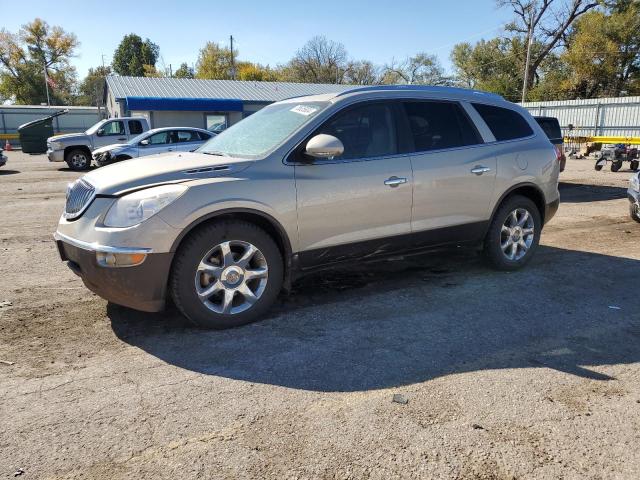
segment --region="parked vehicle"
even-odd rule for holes
[[[564,171],[566,164],[566,157],[564,147],[564,140],[558,119],[554,117],[540,116],[534,116],[534,118],[540,126],[556,149],[556,153],[558,160],[560,163],[560,172]]]
[[[95,163],[99,166],[103,166],[123,160],[156,154],[177,151],[193,151],[215,135],[207,130],[188,127],[175,128],[167,127],[150,130],[135,137],[127,143],[110,145],[96,149],[92,153]]]
[[[628,190],[628,198],[630,202],[630,214],[631,218],[637,222],[640,222],[640,172],[636,172],[630,179],[630,184]]]
[[[86,170],[91,166],[92,158],[92,151],[100,147],[119,142],[125,142],[150,129],[145,117],[123,117],[103,120],[97,123],[82,133],[69,134],[54,136],[47,139],[47,153],[50,162],[66,162],[71,170]]]
[[[8,159],[3,153],[3,149],[1,147],[0,149],[0,167],[4,166],[7,163]]]
[[[608,161],[611,162],[611,172],[618,172],[623,166],[624,161],[630,161],[630,169],[634,171],[638,169],[639,164],[638,157],[638,148],[622,144],[606,144],[601,147],[600,151],[596,153],[596,159],[595,170],[600,171],[605,166]]]
[[[546,135],[527,111],[495,94],[452,88],[410,86],[359,87],[337,94],[294,98],[271,104],[215,137],[195,151],[119,163],[88,173],[68,188],[66,205],[55,235],[60,255],[92,291],[115,303],[146,311],[161,311],[169,295],[184,315],[200,327],[231,328],[261,318],[283,287],[287,290],[296,278],[312,270],[350,261],[356,262],[446,246],[481,245],[490,264],[501,270],[515,270],[526,264],[535,253],[543,225],[553,217],[559,205],[558,179],[560,164]]]

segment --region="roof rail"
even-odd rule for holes
[[[356,87],[340,92],[337,97],[356,92],[377,91],[400,91],[404,90],[411,91],[419,91],[437,93],[468,94],[477,95],[505,101],[504,97],[498,94],[476,90],[455,87],[451,87],[424,85],[408,85],[376,85],[360,87]]]

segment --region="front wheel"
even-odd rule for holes
[[[65,157],[65,160],[69,167],[71,169],[75,171],[81,171],[89,169],[91,162],[91,158],[90,154],[86,151],[82,149],[75,149],[68,152]]]
[[[638,160],[634,160],[630,162],[630,167],[632,171],[637,171],[640,165],[640,163]]]
[[[540,212],[534,202],[526,197],[515,195],[505,200],[498,209],[491,222],[485,241],[484,250],[491,265],[498,270],[515,270],[525,265],[532,257],[538,246],[542,225]]]
[[[631,203],[630,206],[630,215],[633,220],[640,223],[640,205],[637,203]]]
[[[622,167],[622,161],[613,161],[611,165],[611,170],[612,172],[616,172],[620,170]]]
[[[202,227],[188,237],[177,252],[171,274],[170,291],[175,304],[187,318],[200,327],[219,329],[240,326],[259,319],[275,301],[283,282],[283,258],[275,242],[264,230],[250,223],[239,221],[220,221]]]

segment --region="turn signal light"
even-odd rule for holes
[[[134,253],[130,254],[120,253],[114,253],[96,252],[96,258],[99,265],[106,267],[123,267],[139,265],[146,259],[146,254],[142,253]]]

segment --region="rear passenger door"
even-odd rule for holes
[[[481,235],[491,214],[490,205],[493,193],[496,173],[496,159],[490,148],[486,147],[480,134],[460,103],[453,101],[430,101],[403,101],[410,137],[408,141],[412,153],[411,158],[414,176],[414,189],[412,213],[412,232],[423,235],[420,243],[434,244],[475,239]]]

